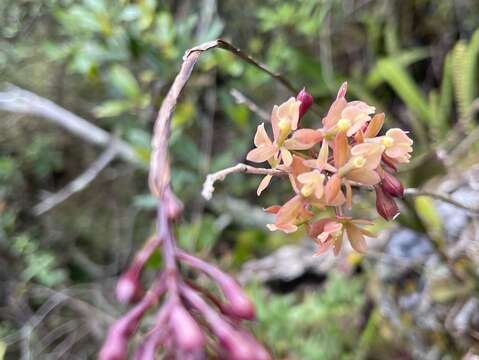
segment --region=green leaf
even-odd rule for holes
[[[123,100],[109,100],[94,108],[94,115],[100,118],[109,117],[114,117],[119,115],[126,111],[130,108],[130,104]]]
[[[135,98],[139,96],[141,92],[137,81],[129,69],[121,65],[116,65],[111,68],[109,74],[110,80],[115,87],[126,97]]]
[[[173,129],[177,129],[185,126],[191,123],[193,119],[195,112],[195,108],[194,104],[190,101],[184,101],[178,105],[173,116],[172,120],[171,125]]]
[[[452,68],[454,88],[460,116],[460,120],[466,129],[471,129],[474,125],[472,117],[470,113],[470,107],[476,96],[477,91],[476,87],[477,71],[477,60],[479,53],[479,31],[477,29],[468,45],[467,41],[460,41],[457,43],[452,51]]]
[[[405,50],[404,50],[394,56],[383,58],[383,60],[393,60],[399,65],[405,68],[419,61],[429,57],[429,52],[427,48],[421,47]],[[373,88],[377,87],[385,80],[377,65],[369,72],[366,78],[366,83],[368,87]]]
[[[143,209],[151,210],[156,208],[158,204],[158,200],[153,195],[149,194],[141,194],[143,195],[138,195],[134,197],[133,202],[134,206],[138,208]]]
[[[435,206],[433,201],[431,197],[425,196],[419,196],[415,198],[415,208],[418,215],[426,227],[429,232],[435,235],[441,234],[442,230],[442,221],[440,216]]]
[[[396,92],[410,109],[422,120],[426,122],[430,121],[431,115],[427,101],[417,86],[412,78],[399,63],[391,59],[386,59],[378,61],[378,70],[383,78]]]
[[[7,344],[5,342],[1,341],[0,342],[0,360],[3,360],[4,359],[7,347]]]
[[[439,96],[436,91],[431,91],[430,96],[430,102],[431,110],[433,114],[431,120],[431,126],[430,128],[433,138],[440,139],[444,138],[447,134],[449,119],[451,115],[452,108],[453,94],[452,71],[452,60],[450,55],[448,55],[445,60],[443,68],[443,76]]]

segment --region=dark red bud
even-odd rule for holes
[[[392,197],[388,194],[384,192],[380,186],[375,186],[376,196],[376,207],[379,214],[385,219],[389,221],[395,219],[400,213],[397,205]]]
[[[397,169],[395,161],[386,155],[386,154],[382,154],[382,159],[383,163],[387,165],[391,170],[396,171],[397,171]]]
[[[404,195],[404,188],[400,181],[394,176],[385,171],[384,176],[380,184],[383,190],[388,194],[394,197],[397,197],[402,198]]]
[[[301,103],[299,110],[299,118],[301,119],[303,116],[312,105],[313,103],[313,97],[307,92],[305,88],[304,88],[297,94],[296,99],[302,102]]]

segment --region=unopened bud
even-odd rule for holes
[[[139,281],[139,272],[135,268],[130,269],[119,278],[115,291],[116,297],[118,301],[123,304],[129,304],[134,302],[140,299],[143,292],[141,285]]]
[[[240,286],[230,277],[225,276],[220,279],[218,283],[228,303],[228,311],[233,315],[239,318],[249,320],[254,319],[255,315],[255,311],[253,305],[244,292]]]
[[[394,176],[385,171],[384,174],[382,181],[380,185],[384,191],[385,192],[390,195],[394,197],[397,197],[402,198],[404,195],[404,188],[400,181]]]
[[[388,220],[394,220],[400,213],[397,205],[392,197],[388,194],[384,192],[381,186],[375,186],[376,196],[376,208],[378,212],[384,219]]]
[[[381,158],[383,163],[387,165],[391,170],[396,171],[397,171],[396,164],[396,162],[385,154],[383,153]]]
[[[255,349],[251,345],[249,341],[241,333],[234,331],[228,331],[223,333],[220,339],[221,344],[223,348],[227,353],[225,358],[233,360],[248,360],[255,359]]]
[[[248,341],[248,342],[253,350],[254,354],[254,360],[271,360],[271,357],[267,350],[252,336],[252,334],[245,331],[241,331],[241,334],[246,341]]]
[[[127,359],[128,349],[128,342],[132,334],[136,328],[139,320],[138,316],[140,315],[137,310],[136,312],[128,314],[116,321],[109,329],[108,334],[99,354],[99,360],[122,360]]]
[[[128,338],[122,334],[114,333],[110,332],[99,353],[98,358],[100,360],[126,360],[128,352]]]
[[[305,88],[303,88],[298,94],[295,98],[301,102],[299,109],[299,118],[301,119],[303,116],[312,105],[313,103],[313,97],[307,92]]]
[[[170,317],[170,323],[172,331],[173,331],[176,343],[181,350],[189,353],[198,351],[204,347],[205,343],[205,339],[202,331],[195,320],[193,318],[183,306],[176,306],[173,310]]]

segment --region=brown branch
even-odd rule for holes
[[[214,191],[214,186],[215,182],[219,181],[223,181],[228,175],[235,173],[241,172],[249,174],[264,175],[281,176],[287,173],[281,170],[262,168],[258,168],[241,163],[236,165],[228,168],[223,169],[219,171],[208,175],[203,185],[202,195],[206,200],[210,200]]]
[[[201,45],[190,50],[191,51],[195,51],[204,47],[208,47],[203,50],[206,50],[213,47],[217,47],[228,51],[232,53],[246,62],[254,66],[263,72],[275,79],[293,93],[297,93],[299,90],[280,74],[275,72],[271,70],[265,65],[256,60],[249,55],[242,51],[241,49],[237,48],[228,42],[222,39],[217,39],[217,40],[207,43]]]
[[[435,199],[441,201],[448,203],[456,207],[467,211],[475,215],[479,215],[479,209],[471,208],[462,204],[459,202],[446,195],[432,192],[425,190],[421,190],[414,188],[405,189],[404,195],[407,196],[417,197],[418,196],[427,196]]]

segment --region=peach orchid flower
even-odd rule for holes
[[[291,98],[286,102],[273,108],[271,119],[274,141],[271,140],[266,131],[263,123],[258,126],[254,139],[254,143],[257,148],[251,150],[247,155],[247,160],[258,163],[268,161],[271,167],[275,169],[282,159],[283,164],[289,167],[293,160],[291,151],[296,150],[306,150],[312,147],[321,140],[321,133],[312,129],[303,129],[297,130],[297,125],[299,118],[299,112],[301,101]],[[272,175],[266,175],[261,182],[257,191],[258,196],[269,185]],[[288,138],[292,131],[292,136]]]
[[[375,107],[371,106],[364,102],[358,101],[347,102],[345,98],[347,87],[347,82],[343,83],[338,92],[337,97],[331,106],[326,117],[322,120],[325,136],[332,135],[340,131],[345,131],[348,137],[353,135],[363,127],[367,123],[372,119],[370,115],[375,113]]]
[[[382,144],[385,148],[384,152],[387,157],[399,163],[409,163],[411,155],[410,154],[413,150],[412,146],[414,141],[408,137],[406,132],[398,128],[394,128],[388,130],[385,135],[369,139],[369,142],[374,143],[378,143]]]
[[[342,243],[345,236],[348,239],[353,249],[364,254],[367,248],[364,236],[373,237],[376,235],[360,226],[365,225],[370,225],[373,223],[366,220],[354,219],[347,217],[338,217],[336,218],[322,219],[317,221],[310,226],[308,233],[311,238],[319,245],[316,255],[320,255],[328,250],[332,248],[335,255],[338,255],[342,247]]]

